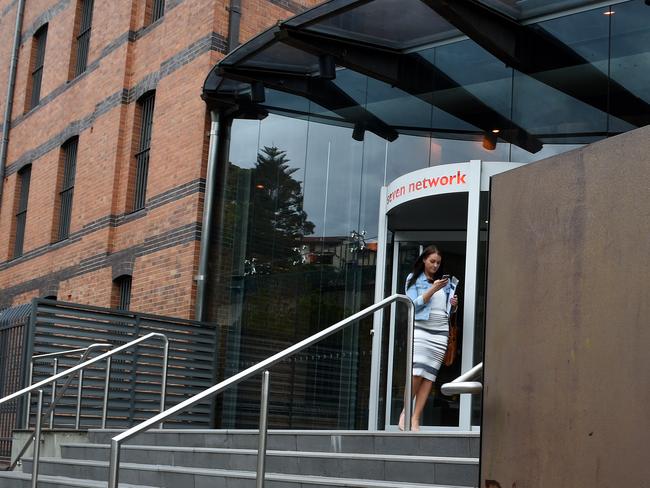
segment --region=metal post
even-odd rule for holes
[[[77,395],[76,417],[75,418],[75,429],[78,430],[80,429],[80,424],[81,402],[82,391],[83,385],[84,373],[83,369],[79,371],[79,379]]]
[[[27,395],[26,407],[24,427],[25,430],[29,429],[29,424],[31,404],[31,391]],[[28,376],[27,387],[31,386],[33,379],[33,368],[34,366],[32,361],[30,361],[29,368]]]
[[[270,374],[268,370],[263,373],[262,382],[262,388],[260,412],[259,438],[257,464],[257,473],[256,488],[264,488],[267,434],[268,414],[269,380]]]
[[[412,379],[413,357],[414,325],[414,307],[412,304],[408,306],[407,339],[406,373],[404,409],[405,413],[405,431],[411,431],[412,402]]]
[[[52,382],[51,402],[50,409],[50,414],[49,425],[50,429],[53,429],[54,425],[55,406],[56,396],[56,390],[57,382],[56,380]],[[53,370],[55,376],[58,372],[58,358],[55,358],[53,364]]]
[[[169,341],[167,337],[163,337],[164,342],[163,359],[163,367],[161,385],[161,396],[160,411],[164,412],[165,408],[166,392],[167,379],[169,348]],[[163,422],[160,422],[159,427],[161,430],[163,427]]]
[[[109,478],[107,488],[118,488],[119,476],[120,450],[120,443],[112,438],[111,443],[110,457],[109,470]]]
[[[36,423],[34,438],[34,446],[32,470],[31,488],[37,488],[37,482],[39,465],[40,449],[41,428],[41,424],[43,401],[43,390],[38,390],[38,399]]]
[[[109,356],[107,359],[106,367],[103,404],[102,421],[101,428],[104,429],[106,428],[107,416],[108,403],[110,380],[112,357]]]

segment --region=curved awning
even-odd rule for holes
[[[499,110],[477,96],[423,54],[426,46],[469,38],[504,64],[591,107],[614,116],[633,127],[650,124],[650,105],[615,82],[575,50],[544,29],[539,29],[530,19],[560,11],[603,3],[596,1],[560,0],[552,1],[472,0],[331,0],[271,28],[234,50],[212,69],[204,83],[203,98],[211,109],[231,110],[241,118],[264,118],[269,111],[299,115],[306,113],[305,100],[310,102],[309,114],[329,123],[354,127],[353,136],[361,141],[366,130],[392,142],[401,133],[425,131],[451,138],[470,138],[499,129],[499,138],[534,153],[541,149],[545,136],[532,133],[512,120],[511,111]],[[430,105],[445,116],[442,123],[404,123],[404,117],[396,117],[395,113],[423,104]],[[359,96],[359,85],[365,78],[374,80],[380,100],[367,101]],[[606,97],[592,95],[603,91],[616,94],[618,105],[611,108]],[[571,68],[572,77],[562,72]]]

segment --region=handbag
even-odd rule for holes
[[[454,362],[456,358],[458,350],[458,329],[457,322],[456,318],[457,314],[453,313],[450,318],[448,340],[447,348],[443,360],[443,364],[446,366],[451,366]]]

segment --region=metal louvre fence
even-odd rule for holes
[[[32,309],[30,303],[0,311],[0,398],[16,391],[23,387],[24,375],[24,356],[26,332]],[[16,423],[18,413],[19,400],[0,405],[0,463],[9,462],[12,440],[12,433]]]
[[[31,321],[28,357],[88,346],[93,343],[110,343],[115,347],[152,332],[164,333],[169,341],[169,365],[166,398],[166,407],[174,405],[212,385],[215,380],[214,360],[217,346],[216,327],[212,324],[152,315],[94,307],[42,299],[37,299],[32,302],[33,312]],[[154,340],[139,345],[113,357],[109,389],[107,428],[124,428],[149,418],[160,411],[162,356],[162,343]],[[81,428],[96,428],[101,426],[106,364],[102,361],[85,370],[83,379],[80,424]],[[57,428],[74,426],[76,417],[78,378],[76,376],[56,406],[53,425]],[[213,409],[211,404],[202,404],[170,420],[168,426],[207,427],[213,424]],[[33,382],[37,382],[53,374],[53,361],[45,358],[34,363]],[[59,358],[59,371],[76,364],[80,358],[78,354]],[[30,419],[33,424],[36,404],[33,400],[30,406]],[[90,357],[101,354],[101,350],[93,353]]]

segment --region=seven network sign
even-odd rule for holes
[[[461,191],[465,191],[467,186],[467,164],[459,165],[448,165],[426,168],[403,176],[395,180],[388,186],[387,199],[386,204],[389,209],[406,201],[425,196],[442,193]]]

